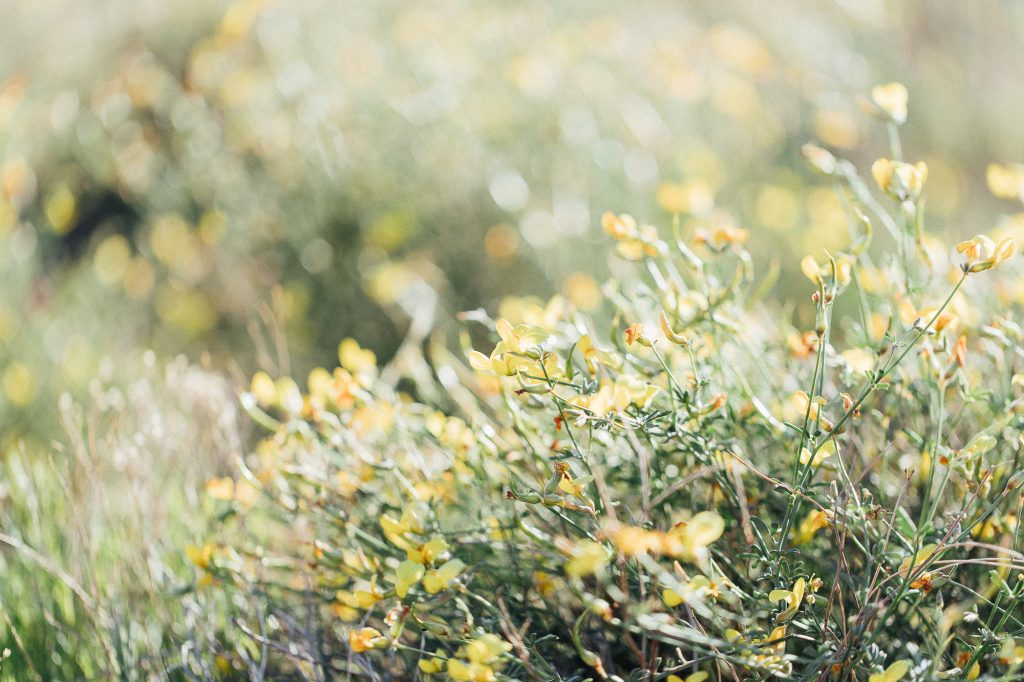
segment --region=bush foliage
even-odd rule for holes
[[[564,299],[507,298],[496,320],[480,309],[462,314],[461,354],[450,352],[442,337],[408,345],[385,367],[350,338],[340,344],[338,368],[311,371],[303,387],[288,377],[254,376],[241,404],[268,435],[238,464],[239,474],[207,482],[217,522],[206,542],[187,548],[195,579],[187,597],[200,609],[223,609],[230,618],[191,641],[177,670],[201,677],[294,675],[308,679],[611,680],[846,680],[1019,679],[1024,661],[1024,561],[1018,521],[1022,505],[1020,269],[1010,226],[951,247],[925,231],[923,206],[928,167],[903,160],[898,131],[906,116],[906,89],[893,84],[876,88],[863,105],[890,132],[891,150],[863,181],[853,165],[814,145],[803,148],[810,166],[839,193],[848,218],[849,238],[843,251],[809,255],[800,266],[808,280],[798,301],[771,300],[771,278],[754,274],[745,230],[728,222],[680,220],[656,227],[608,212],[601,221],[617,255],[633,266],[602,287],[602,307],[585,314]],[[994,193],[1020,201],[1023,175],[1018,167],[992,166],[988,177]],[[787,308],[814,312],[807,329],[789,326]]]

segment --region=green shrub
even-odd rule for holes
[[[871,167],[877,193],[844,161],[816,146],[805,147],[806,159],[841,194],[851,224],[848,247],[801,263],[809,283],[791,307],[814,312],[809,330],[790,327],[780,301],[764,301],[770,282],[754,277],[744,230],[726,222],[688,233],[677,219],[668,231],[608,213],[602,221],[619,257],[635,263],[632,273],[603,286],[605,310],[588,317],[563,300],[510,299],[496,321],[481,310],[463,314],[465,359],[450,354],[441,338],[409,346],[385,367],[350,339],[340,344],[338,369],[312,371],[304,391],[292,379],[256,374],[242,404],[270,434],[240,464],[241,475],[208,482],[224,523],[205,545],[189,547],[197,605],[235,604],[214,646],[196,641],[186,662],[196,675],[293,674],[308,678],[501,680],[670,679],[930,680],[940,678],[1018,679],[1024,659],[1021,569],[1021,340],[1015,242],[1005,231],[947,248],[923,229],[924,165],[903,163],[897,132],[906,115],[906,90],[894,84],[875,89],[865,107],[892,132],[892,155]],[[992,189],[1019,198],[1023,176],[1016,167],[993,167]],[[488,335],[486,354],[470,347],[482,327]]]

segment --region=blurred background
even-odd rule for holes
[[[413,324],[440,324],[455,311],[495,305],[502,296],[564,294],[584,309],[595,305],[602,276],[612,271],[599,215],[606,210],[630,213],[667,231],[675,209],[689,222],[731,223],[751,230],[752,252],[781,266],[780,296],[799,273],[800,256],[847,243],[846,221],[834,191],[803,168],[799,147],[812,139],[865,167],[888,149],[884,128],[860,111],[855,98],[877,83],[902,80],[911,92],[904,153],[929,164],[928,229],[941,233],[970,234],[989,229],[1007,207],[985,190],[985,165],[1023,157],[1024,4],[989,0],[965,3],[865,0],[773,2],[769,12],[761,0],[600,2],[332,1],[275,2],[7,0],[0,24],[0,421],[4,449],[52,438],[58,395],[95,396],[130,371],[146,348],[162,359],[182,353],[211,369],[241,377],[258,368],[301,373],[317,363],[333,366],[338,340],[351,335],[387,360]]]

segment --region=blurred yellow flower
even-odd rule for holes
[[[870,371],[874,367],[876,358],[875,354],[863,348],[853,348],[842,352],[841,356],[853,372],[859,374]]]
[[[572,577],[582,577],[593,574],[602,569],[609,561],[610,555],[606,547],[601,543],[588,540],[578,542],[572,547],[570,557],[564,567],[566,574]]]
[[[890,665],[884,672],[872,674],[868,677],[868,682],[897,682],[903,678],[910,669],[911,665],[910,660],[899,660]]]
[[[998,655],[999,661],[1002,665],[1017,665],[1024,664],[1024,646],[1018,645],[1013,637],[1006,636],[1002,644]]]
[[[818,530],[825,528],[829,526],[829,518],[825,511],[817,510],[813,510],[803,519],[798,527],[793,531],[793,542],[798,545],[807,543],[811,541]]]
[[[612,531],[609,536],[619,552],[628,556],[634,556],[638,554],[649,552],[660,552],[663,542],[663,533],[632,526],[620,526]]]
[[[656,228],[649,225],[639,227],[634,219],[628,215],[617,215],[607,211],[602,217],[602,225],[605,231],[613,237],[618,243],[616,247],[619,255],[628,260],[639,261],[646,256],[653,257],[663,253],[666,249],[664,243],[659,240]]]
[[[385,533],[393,543],[395,538],[399,538],[408,533],[422,533],[424,529],[421,508],[417,505],[407,505],[403,510],[400,519],[396,520],[389,515],[385,514],[380,517],[380,524]]]
[[[375,575],[368,581],[361,581],[356,584],[351,591],[341,590],[336,593],[336,600],[340,603],[352,608],[368,609],[384,598],[384,594],[377,585]]]
[[[563,291],[570,302],[581,310],[592,311],[600,305],[602,298],[600,289],[594,278],[584,273],[578,272],[567,277],[563,284]]]
[[[457,559],[452,559],[443,564],[439,568],[433,569],[427,572],[423,579],[423,587],[430,594],[434,594],[446,588],[456,579],[465,567],[464,563]]]
[[[467,660],[452,659],[448,661],[448,674],[452,680],[468,682],[495,682],[497,678],[495,670],[501,656],[511,650],[511,645],[492,634],[486,634],[471,641],[457,651],[459,657]]]
[[[593,342],[590,335],[583,335],[576,345],[576,350],[582,355],[588,371],[592,375],[596,374],[600,365],[605,365],[614,368],[618,366],[619,362],[619,358],[613,353],[599,349]]]
[[[423,564],[415,561],[405,560],[400,563],[396,570],[395,579],[395,591],[397,596],[404,599],[410,589],[423,578],[425,571]]]
[[[720,538],[724,532],[725,526],[724,519],[714,511],[703,511],[696,514],[688,521],[677,524],[669,532],[665,534],[662,552],[698,564],[704,563],[708,555],[707,547]]]
[[[387,644],[387,640],[381,632],[371,627],[365,627],[358,630],[350,630],[348,636],[349,645],[353,652],[362,653],[372,649],[380,647]]]
[[[801,449],[800,458],[800,463],[806,466],[809,464],[815,467],[821,466],[822,463],[836,452],[834,443],[831,439],[826,441],[818,448],[817,452],[812,455],[811,450],[805,447]]]
[[[419,660],[418,667],[421,672],[428,675],[437,673],[445,669],[446,660],[440,657],[444,653],[439,649],[434,652],[438,655],[430,658],[423,658]]]
[[[801,149],[802,154],[806,162],[811,168],[824,175],[832,175],[835,171],[837,162],[835,156],[827,150],[817,145],[808,143],[803,145]]]
[[[425,565],[432,564],[440,557],[447,552],[448,544],[441,536],[436,536],[427,542],[407,550],[407,558],[412,561]]]
[[[185,553],[188,560],[194,565],[202,569],[208,569],[212,565],[214,548],[212,544],[207,543],[201,546],[191,545],[187,545],[185,549]]]
[[[700,671],[689,675],[684,679],[674,674],[670,675],[666,678],[666,682],[706,682],[710,674],[704,671]]]
[[[889,119],[898,124],[902,124],[907,120],[908,110],[908,92],[906,87],[898,82],[892,82],[887,84],[874,86],[871,91],[871,98],[874,103]]]
[[[361,348],[359,344],[354,339],[346,338],[339,345],[338,354],[341,367],[355,375],[371,372],[376,369],[376,355],[370,350]]]
[[[511,645],[495,635],[488,633],[471,641],[460,649],[459,655],[465,657],[472,662],[484,664],[491,663],[497,658],[511,650]]]
[[[644,333],[643,325],[638,322],[630,325],[625,332],[625,338],[627,345],[631,345],[641,339]]]
[[[998,164],[989,164],[986,173],[986,179],[988,187],[994,196],[1005,199],[1024,201],[1024,164],[1013,163],[1004,165]]]
[[[904,557],[898,570],[899,575],[906,575],[928,560],[939,546],[936,543],[923,546],[915,555]]]
[[[65,234],[73,228],[77,210],[75,197],[67,185],[61,183],[46,199],[44,211],[48,221],[54,233],[61,235]]]
[[[923,161],[913,164],[891,160],[886,158],[880,158],[873,163],[871,170],[872,175],[880,189],[897,199],[903,201],[919,197],[922,191],[928,175],[928,167]]]
[[[694,244],[706,246],[715,251],[720,251],[730,245],[741,245],[748,241],[750,234],[748,230],[731,225],[725,224],[710,230],[699,229],[695,233],[693,239]]]
[[[266,407],[272,406],[275,402],[277,397],[277,393],[273,379],[267,373],[260,371],[253,375],[250,386],[250,391],[256,399],[259,405]]]
[[[93,267],[98,279],[107,287],[122,282],[124,275],[132,260],[131,249],[127,239],[119,234],[114,234],[105,238],[96,249],[93,258]]]
[[[814,256],[808,255],[801,260],[801,271],[811,282],[818,284],[825,277],[832,275],[832,261],[828,261],[825,265],[819,265]],[[845,286],[850,282],[853,263],[853,258],[847,254],[840,254],[834,258],[836,272],[834,274],[835,281],[840,286]]]
[[[31,369],[25,364],[15,361],[4,370],[2,381],[4,391],[8,398],[15,406],[22,407],[26,406],[34,400],[37,392],[35,376]]]
[[[685,183],[664,183],[659,186],[657,193],[658,204],[665,210],[671,213],[681,213],[703,215],[710,211],[714,206],[714,196],[710,187],[707,183],[701,180],[693,180]]]
[[[669,607],[673,607],[677,606],[685,601],[683,597],[678,594],[675,590],[669,589],[665,589],[662,593],[662,598]]]
[[[684,335],[677,332],[672,329],[668,318],[665,312],[661,311],[659,318],[659,325],[662,332],[670,342],[684,347],[688,347],[690,343],[690,339]]]
[[[598,392],[576,396],[569,400],[570,404],[587,410],[600,417],[612,412],[623,412],[631,405],[646,407],[660,389],[656,386],[648,384],[635,375],[622,374],[612,383],[606,380],[602,380]]]
[[[558,579],[555,575],[542,571],[538,571],[533,574],[533,580],[534,586],[540,595],[547,597],[553,595],[558,588]]]
[[[854,149],[859,143],[860,135],[857,118],[846,110],[827,108],[816,112],[814,118],[814,132],[825,144],[842,149]]]
[[[611,212],[605,212],[602,217],[602,226],[604,230],[616,240],[621,240],[630,238],[634,238],[638,236],[638,228],[635,219],[626,214],[618,215]]]
[[[207,481],[205,487],[206,494],[215,499],[229,501],[234,498],[235,487],[233,479],[229,477],[212,478]]]

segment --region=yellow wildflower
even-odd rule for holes
[[[659,325],[662,332],[670,342],[684,347],[688,347],[691,340],[684,335],[676,332],[672,329],[665,311],[661,311],[659,319]]]
[[[353,652],[360,653],[385,645],[388,642],[381,632],[371,627],[365,627],[358,630],[350,630],[348,636],[349,645]]]
[[[801,262],[801,271],[811,282],[817,284],[825,277],[833,275],[831,261],[823,265],[819,265],[812,255],[807,255]],[[850,282],[853,258],[846,254],[841,254],[834,258],[835,264],[834,281],[841,286],[845,286]]]
[[[423,564],[411,560],[401,561],[396,570],[395,583],[395,591],[397,596],[404,599],[410,589],[423,578],[425,571]]]
[[[514,325],[503,317],[496,322],[496,330],[501,339],[493,350],[489,358],[476,351],[470,351],[468,358],[472,367],[479,371],[492,371],[501,376],[513,376],[523,374],[534,375],[534,382],[542,380],[545,374],[550,377],[560,375],[556,356],[537,350],[537,346],[548,336],[548,332],[539,327],[523,324]]]
[[[828,527],[829,523],[828,515],[824,511],[818,510],[813,510],[803,519],[798,528],[793,531],[793,540],[795,544],[805,544],[811,541],[818,530]]]
[[[898,572],[901,575],[906,575],[928,560],[939,546],[936,544],[930,544],[923,547],[914,555],[905,557],[901,563]]]
[[[352,608],[368,609],[384,598],[384,594],[379,588],[376,583],[376,575],[368,582],[364,581],[356,584],[351,591],[347,591],[343,590],[336,593],[336,598],[339,603]]]
[[[534,586],[539,594],[544,597],[552,596],[558,588],[558,580],[555,575],[541,571],[537,571],[533,575]]]
[[[812,456],[811,450],[805,447],[801,449],[800,459],[800,463],[804,465],[810,465],[814,467],[819,467],[828,458],[836,453],[836,448],[834,443],[831,439],[824,442]]]
[[[901,124],[906,121],[908,113],[908,92],[905,86],[898,82],[892,82],[887,84],[874,86],[871,91],[871,99],[881,112],[888,118],[897,124]]]
[[[640,341],[644,333],[643,325],[637,322],[630,325],[625,332],[625,338],[627,345],[631,345],[636,342]]]
[[[708,552],[707,547],[720,538],[724,531],[725,523],[721,516],[711,511],[703,511],[698,513],[691,520],[678,524],[665,534],[662,551],[667,554],[681,558],[694,563],[702,563],[707,560]]]
[[[588,371],[591,375],[595,375],[600,365],[604,365],[613,368],[619,366],[619,358],[615,354],[601,350],[594,345],[590,335],[583,335],[577,343],[576,349],[582,356]]]
[[[784,418],[795,422],[803,420],[806,414],[811,421],[819,420],[826,431],[831,431],[832,423],[823,415],[819,415],[821,405],[825,402],[824,397],[816,396],[812,401],[805,391],[795,391],[789,398],[784,406]]]
[[[302,411],[303,405],[303,400],[301,391],[295,381],[289,377],[281,377],[274,382],[275,390],[276,394],[275,403],[279,408],[291,414],[296,415]]]
[[[629,238],[634,238],[638,236],[638,228],[635,219],[626,214],[618,215],[611,212],[605,212],[602,217],[602,226],[604,230],[616,240],[621,240]]]
[[[693,240],[695,244],[705,246],[714,251],[721,251],[730,245],[740,245],[749,240],[749,231],[745,229],[736,227],[728,224],[724,224],[713,229],[709,232],[702,229],[698,230],[694,235]]]
[[[250,392],[255,397],[258,404],[264,407],[272,406],[276,402],[277,392],[272,378],[266,373],[261,371],[253,375],[250,386]]]
[[[460,649],[459,655],[475,663],[487,664],[493,662],[502,655],[512,649],[511,645],[495,635],[488,633],[473,640]]]
[[[790,620],[797,612],[804,598],[805,582],[804,578],[799,578],[794,584],[791,590],[778,589],[772,591],[769,595],[769,601],[778,601],[785,600],[786,604],[786,608],[776,617],[776,621],[781,623]]]
[[[359,344],[354,339],[346,338],[339,344],[338,353],[341,367],[345,369],[354,375],[358,375],[376,371],[376,355],[370,350],[361,348]]]
[[[697,575],[686,584],[682,594],[670,588],[662,591],[662,598],[668,606],[674,607],[689,600],[702,600],[709,597],[716,598],[720,596],[719,584],[702,575]],[[728,584],[727,580],[724,584]]]
[[[886,158],[880,158],[874,162],[871,169],[872,175],[880,189],[902,202],[919,197],[923,189],[928,173],[927,165],[923,162],[913,164],[891,160]]]
[[[213,560],[214,546],[208,543],[200,547],[193,545],[186,546],[185,551],[186,556],[189,561],[196,566],[205,570],[210,568]]]
[[[448,661],[448,674],[452,680],[471,682],[493,682],[497,679],[495,668],[499,666],[499,660],[501,656],[511,650],[511,645],[493,634],[486,634],[471,641],[458,650],[458,657],[466,660],[452,659]]]
[[[434,594],[446,588],[456,579],[465,567],[464,563],[457,559],[451,559],[438,568],[430,570],[423,578],[423,587],[430,594]]]
[[[657,231],[653,226],[647,225],[638,228],[635,219],[628,215],[616,215],[607,211],[602,217],[602,225],[606,232],[618,241],[617,250],[619,255],[629,260],[641,260],[647,256],[652,257],[658,255],[666,250],[665,244],[658,239]]]
[[[585,488],[586,483],[590,480],[579,479],[581,482],[574,480],[569,472],[569,467],[558,467],[561,477],[557,486],[558,490],[566,494],[574,496],[581,499],[587,499]]]
[[[359,611],[352,607],[340,602],[333,602],[329,607],[332,613],[340,619],[347,622],[358,620],[360,616]]]
[[[910,660],[899,660],[890,665],[884,672],[872,674],[868,677],[868,682],[897,682],[903,678],[910,669],[911,665]]]
[[[421,533],[424,531],[422,518],[423,512],[421,508],[417,505],[408,505],[403,511],[400,519],[396,520],[392,517],[386,514],[381,516],[380,521],[380,525],[385,533],[392,542],[408,533]]]
[[[496,682],[497,678],[493,669],[489,666],[473,663],[467,663],[456,659],[448,660],[448,674],[451,680],[462,682]]]
[[[407,558],[412,561],[425,565],[434,563],[435,560],[443,555],[448,550],[448,544],[441,536],[434,536],[430,541],[407,550]]]
[[[443,657],[443,652],[439,649],[434,652],[438,655],[428,659],[426,658],[421,659],[418,663],[418,667],[421,672],[428,675],[438,673],[445,669],[446,661]]]
[[[658,532],[632,526],[622,526],[613,530],[610,535],[612,541],[618,551],[623,554],[629,556],[650,552],[659,552],[663,543],[663,534]]]
[[[646,407],[660,389],[656,386],[646,383],[637,376],[630,374],[623,374],[618,377],[613,384],[604,379],[595,393],[576,396],[568,401],[573,405],[587,410],[600,417],[612,412],[624,412],[631,404],[642,408]]]
[[[686,600],[674,590],[670,589],[665,589],[662,593],[662,597],[664,601],[669,607],[673,607],[677,606]]]
[[[1007,238],[996,244],[989,238],[983,235],[977,235],[973,239],[959,242],[956,247],[956,251],[966,257],[964,267],[970,272],[979,272],[990,269],[1013,256],[1016,249],[1016,241],[1012,238]]]

